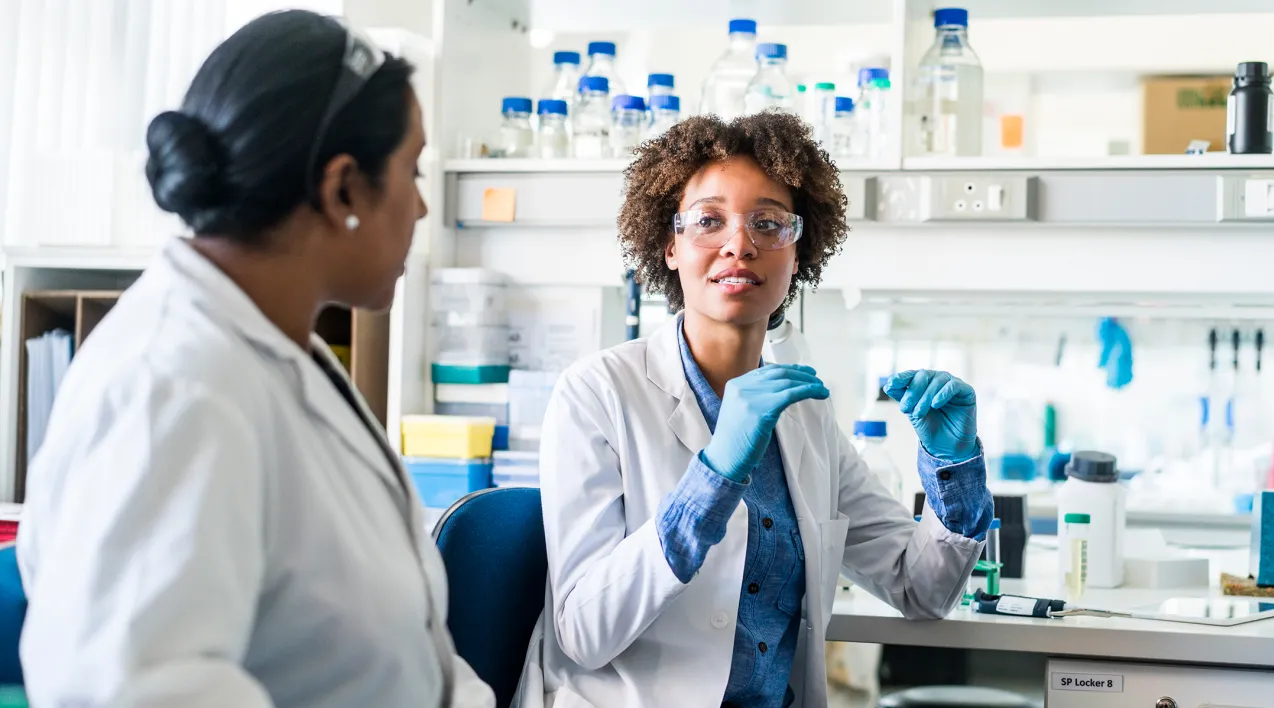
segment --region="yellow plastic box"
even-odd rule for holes
[[[491,417],[472,417],[425,415],[412,415],[401,418],[402,454],[408,457],[435,457],[461,459],[486,458],[491,456],[496,420]]]

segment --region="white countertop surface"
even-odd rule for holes
[[[856,588],[837,597],[827,636],[828,640],[903,645],[1034,652],[1048,655],[1265,667],[1274,666],[1274,618],[1230,627],[1220,627],[1141,619],[1086,617],[1043,619],[977,613],[968,607],[959,607],[944,621],[908,621],[887,604]],[[1208,557],[1212,586],[1204,588],[1163,590],[1138,589],[1088,590],[1080,603],[1083,607],[1117,611],[1147,606],[1175,597],[1220,597],[1219,573],[1246,574],[1247,549],[1189,551],[1190,555]],[[1056,551],[1033,541],[1027,553],[1027,580],[1002,580],[1001,593],[1049,598],[1062,598],[1057,582]]]

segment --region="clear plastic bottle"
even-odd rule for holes
[[[680,121],[680,102],[679,97],[670,95],[653,95],[650,100],[650,107],[652,118],[646,134],[646,139],[657,137]]]
[[[879,477],[886,488],[893,497],[901,502],[903,494],[901,473],[886,450],[886,423],[882,421],[855,421],[854,426],[854,444],[862,461]]]
[[[626,90],[616,68],[616,46],[614,42],[597,41],[588,43],[588,51],[590,62],[583,75],[588,76],[604,77],[608,80],[609,94],[616,95],[626,94]]]
[[[643,138],[647,124],[646,102],[640,96],[618,95],[612,99],[612,124],[610,132],[610,140],[611,154],[616,157],[630,157],[632,152],[640,143]]]
[[[793,86],[786,76],[787,48],[785,44],[763,43],[756,47],[758,66],[757,71],[747,85],[744,98],[744,113],[750,115],[773,109],[791,112],[794,106],[794,93]]]
[[[860,93],[856,108],[859,137],[855,146],[855,154],[875,159],[881,159],[888,155],[891,145],[888,126],[889,122],[887,114],[890,97],[891,86],[888,69],[872,67],[860,69],[858,79],[858,84]]]
[[[1063,572],[1064,587],[1066,596],[1065,601],[1069,604],[1080,603],[1087,585],[1088,547],[1091,519],[1090,514],[1070,513],[1064,516],[1064,536],[1065,542]]]
[[[919,153],[925,155],[958,156],[980,156],[982,152],[983,73],[979,59],[968,42],[968,11],[956,7],[935,10],[936,39],[934,43],[922,58],[918,70],[917,104],[914,108],[918,122]]]
[[[844,160],[854,157],[856,153],[855,145],[858,137],[858,126],[855,114],[855,106],[852,98],[838,95],[834,100],[832,117],[828,124],[824,147],[833,159]]]
[[[729,22],[729,49],[714,62],[704,83],[699,108],[700,114],[714,114],[727,121],[744,114],[744,97],[748,84],[756,72],[757,22],[749,19],[734,19]]]
[[[648,95],[652,98],[659,95],[674,95],[675,91],[675,78],[673,74],[659,73],[653,73],[648,75],[647,87],[648,89]]]
[[[532,108],[532,100],[524,97],[505,97],[502,103],[503,119],[500,130],[499,155],[508,158],[522,158],[531,157],[535,139],[530,119]]]
[[[816,140],[823,143],[824,149],[828,149],[830,145],[830,127],[835,113],[836,97],[836,85],[832,82],[816,82],[810,101],[811,118],[807,118],[813,129]]]
[[[568,109],[575,104],[578,94],[578,86],[580,74],[580,53],[572,51],[559,51],[554,53],[554,73],[553,77],[541,93],[539,98],[567,101]]]
[[[799,83],[795,86],[794,110],[812,129],[816,122],[812,108],[813,102],[805,84]]]
[[[539,127],[537,137],[537,149],[540,159],[560,159],[570,157],[570,139],[567,127],[568,105],[566,101],[559,99],[541,99],[538,106]]]
[[[608,81],[605,77],[595,76],[585,76],[580,79],[580,92],[579,100],[571,120],[572,132],[572,150],[575,157],[585,159],[602,159],[610,156],[610,146],[609,137],[611,121],[608,93]]]

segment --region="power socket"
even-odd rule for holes
[[[921,178],[921,221],[1028,221],[1036,219],[1037,177],[980,174],[976,175],[932,175]]]

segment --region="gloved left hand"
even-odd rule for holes
[[[912,370],[893,375],[886,384],[884,392],[900,404],[901,411],[909,417],[922,445],[929,454],[940,460],[957,464],[978,456],[976,421],[976,399],[974,390],[970,385],[946,372],[926,370]]]

